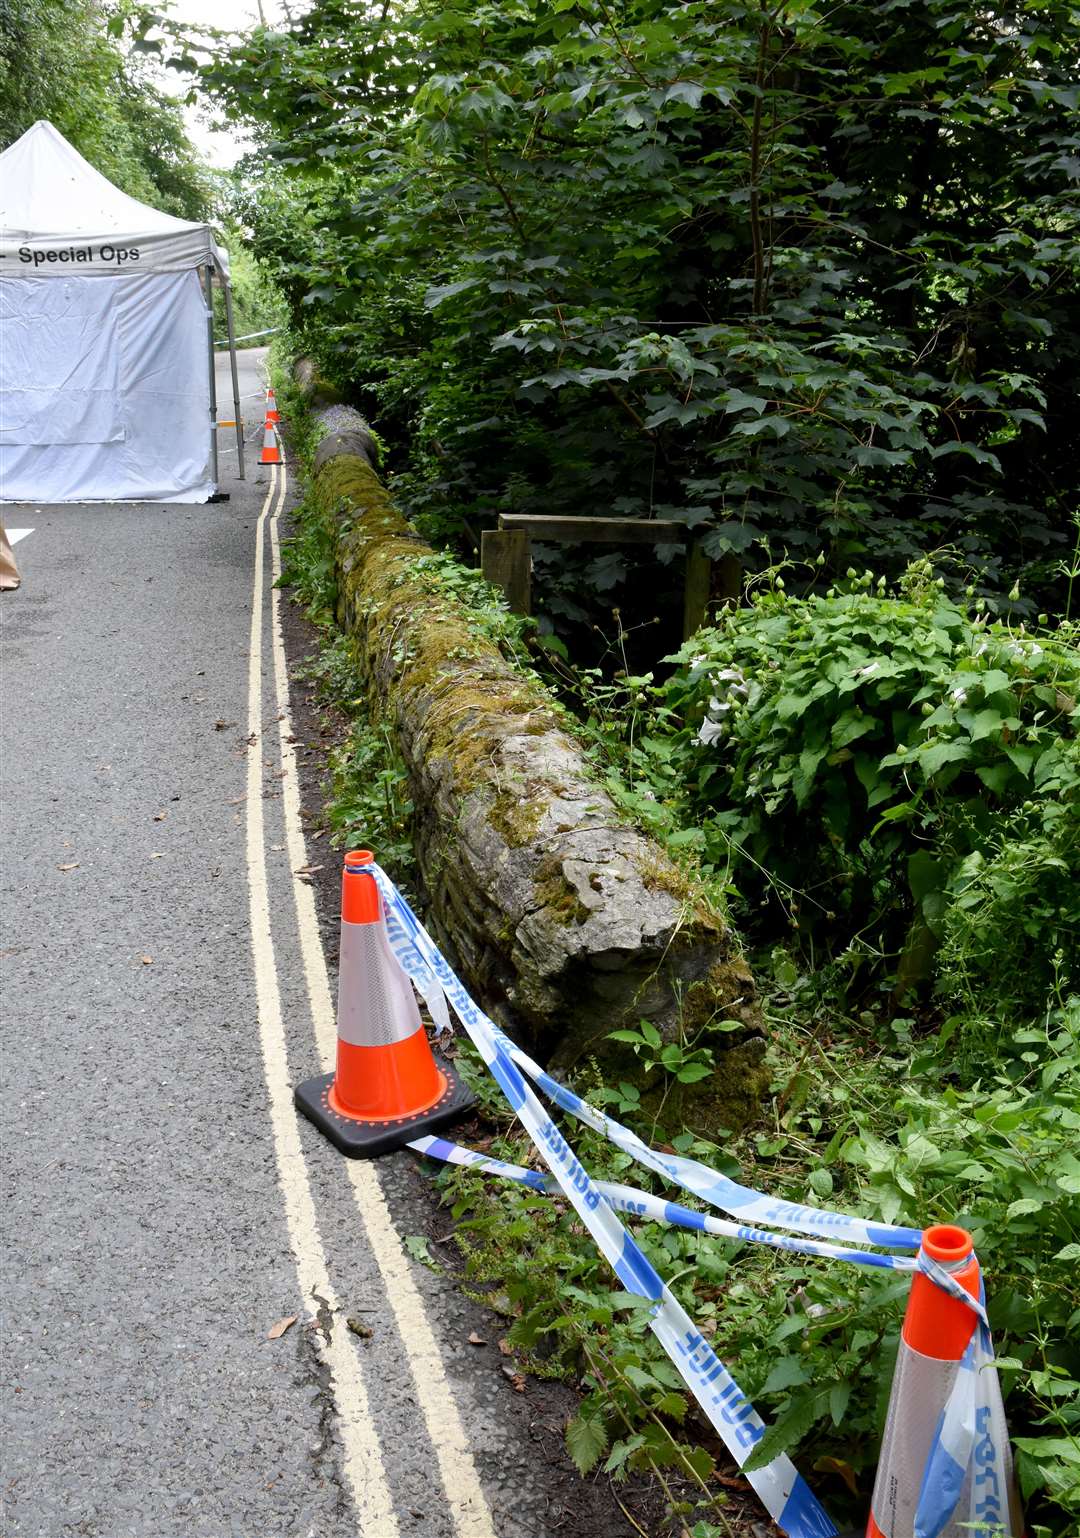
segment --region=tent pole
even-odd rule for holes
[[[240,480],[245,480],[244,432],[241,413],[234,320],[231,286],[231,279],[224,277],[223,282],[234,404],[234,415]]]
[[[209,362],[209,381],[211,448],[212,469],[215,492],[219,489],[219,476],[217,430],[217,396],[214,339],[212,277],[212,268],[209,262],[203,267],[207,315]]]

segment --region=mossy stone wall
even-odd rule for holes
[[[338,621],[355,636],[371,707],[392,723],[412,781],[418,857],[430,903],[431,927],[483,1007],[529,1048],[559,1068],[595,1057],[603,1074],[632,1078],[637,1064],[607,1033],[645,1017],[671,1039],[710,1020],[739,1022],[711,1038],[722,1065],[716,1075],[682,1094],[679,1114],[692,1127],[739,1126],[751,1117],[764,1090],[762,1027],[752,979],[727,926],[660,846],[627,823],[590,771],[547,691],[511,665],[456,598],[416,558],[430,551],[399,513],[359,447],[366,432],[362,418],[344,425],[339,404],[329,409],[339,444],[325,444],[312,471],[313,492],[337,523]]]

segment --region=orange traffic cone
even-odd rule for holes
[[[374,857],[368,850],[347,853],[343,873],[338,1005],[337,1072],[309,1080],[295,1090],[296,1105],[346,1155],[368,1157],[395,1149],[460,1117],[475,1103],[470,1091],[444,1061],[437,1061],[428,1042],[411,982],[390,949],[377,884],[368,869]]]
[[[275,427],[268,416],[264,426],[264,441],[261,456],[261,464],[278,464],[283,461]]]
[[[958,1298],[952,1297],[920,1270],[914,1274],[899,1347],[865,1538],[911,1538],[928,1528],[938,1538],[970,1538],[972,1527],[993,1508],[993,1530],[998,1534],[1022,1534],[1023,1522],[1013,1480],[1008,1436],[996,1372],[987,1365],[981,1390],[985,1407],[976,1412],[978,1436],[973,1464],[964,1469],[955,1465],[955,1485],[936,1523],[931,1515],[916,1522],[931,1454],[942,1433],[945,1407],[959,1372],[979,1370],[962,1360],[977,1327],[977,1314]],[[980,1270],[970,1234],[955,1225],[937,1225],[923,1231],[922,1252],[949,1271],[954,1279],[973,1299],[980,1297]]]
[[[266,394],[266,416],[265,420],[270,423],[278,424],[280,420],[280,415],[276,407],[276,402],[275,393],[272,387],[268,387]]]

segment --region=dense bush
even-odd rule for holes
[[[1025,592],[1048,579],[1079,484],[1068,441],[1078,369],[1077,10],[1068,0],[1050,0],[1022,16],[1012,4],[925,0],[826,8],[643,0],[469,0],[373,7],[356,0],[316,0],[293,26],[210,47],[202,78],[235,115],[255,122],[265,148],[254,239],[280,279],[321,363],[375,415],[424,529],[469,543],[503,511],[682,517],[702,535],[709,554],[757,563],[756,539],[803,554],[823,548],[835,574],[854,561],[895,572],[927,545],[956,543],[989,584],[1026,568]],[[588,564],[577,555],[549,559],[538,601],[558,619],[597,590],[620,599],[630,566],[620,555]]]
[[[638,739],[636,759],[660,800],[688,828],[707,863],[730,874],[745,902],[766,907],[752,916],[755,932],[778,918],[854,967],[890,957],[899,995],[928,974],[941,944],[943,987],[962,992],[975,1008],[1007,1008],[1037,1016],[1051,997],[1080,986],[1080,652],[1069,638],[998,621],[948,598],[925,560],[910,568],[898,597],[866,573],[844,590],[796,598],[775,573],[745,608],[728,610],[682,650],[677,671],[662,690],[658,728]]]

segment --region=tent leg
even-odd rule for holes
[[[223,284],[226,314],[234,405],[234,415],[240,480],[245,480],[244,433],[240,402],[233,305],[230,280],[226,278]]]
[[[212,269],[209,263],[203,268],[207,315],[209,366],[209,387],[212,475],[216,493],[219,486],[219,473],[217,431],[217,396],[214,339],[212,276]]]

